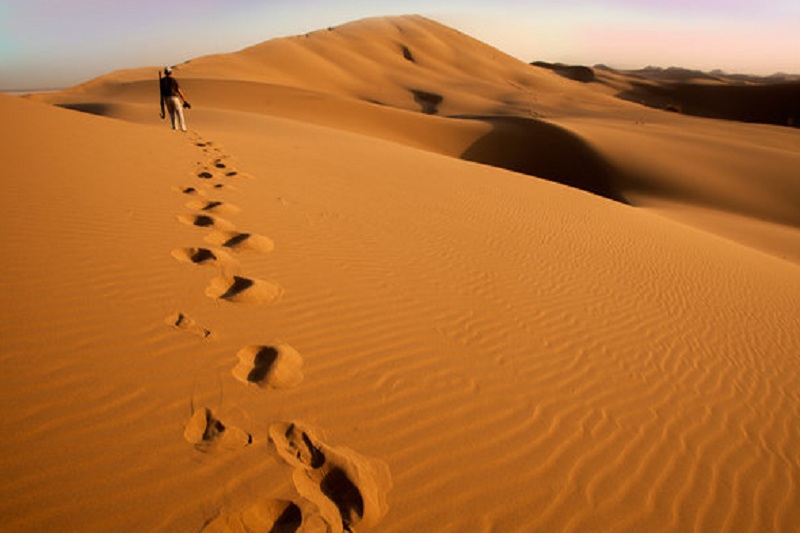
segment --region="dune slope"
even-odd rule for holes
[[[178,67],[178,74],[196,108],[234,110],[287,118],[360,133],[444,154],[550,179],[657,212],[671,218],[797,263],[800,259],[800,233],[797,216],[800,131],[793,129],[693,118],[651,109],[614,98],[602,84],[570,81],[553,72],[527,65],[485,44],[428,19],[418,16],[363,20],[301,36],[272,40],[235,53],[198,58]],[[51,103],[98,114],[149,123],[157,122],[156,67],[115,72],[62,93],[40,97]]]

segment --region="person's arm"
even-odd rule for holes
[[[183,103],[184,107],[189,108],[191,108],[191,106],[186,99],[184,94],[181,88],[178,85],[177,90],[177,91]]]

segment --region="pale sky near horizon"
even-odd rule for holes
[[[527,62],[539,60],[588,65],[600,63],[619,68],[640,68],[648,65],[675,66],[705,70],[719,68],[732,73],[770,74],[780,71],[800,74],[800,0],[461,0],[351,0],[344,2],[318,0],[57,0],[0,0],[0,91],[67,87],[117,69],[179,63],[205,54],[231,52],[273,38],[299,34],[371,16],[421,14],[467,33]]]

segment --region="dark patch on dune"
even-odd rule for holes
[[[758,85],[732,85],[685,83],[655,83],[634,81],[630,90],[620,93],[617,97],[655,108],[678,112],[690,115],[748,122],[800,127],[800,83],[782,83]]]
[[[474,143],[460,157],[466,160],[486,164],[545,179],[582,190],[623,203],[627,203],[621,193],[615,189],[613,179],[613,168],[582,139],[568,130],[540,120],[517,117],[464,117],[487,122],[493,126],[492,131]]]
[[[403,55],[405,59],[411,62],[416,62],[416,61],[413,55],[408,47],[404,45],[401,45]]]
[[[426,114],[438,114],[438,106],[443,102],[444,98],[443,96],[438,94],[415,89],[408,89],[413,94],[415,101],[422,107],[421,111]]]
[[[112,105],[101,103],[66,103],[64,104],[58,104],[57,106],[67,109],[84,113],[105,117],[111,115]]]
[[[596,81],[595,71],[591,67],[567,65],[559,63],[554,64],[541,61],[538,61],[531,64],[535,66],[548,69],[565,78],[584,83],[588,83]]]

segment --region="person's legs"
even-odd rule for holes
[[[176,122],[174,102],[173,102],[172,98],[165,98],[165,103],[170,119],[171,125],[173,130],[176,129]]]
[[[181,99],[177,96],[172,96],[169,100],[171,104],[170,107],[171,110],[170,113],[172,124],[173,129],[176,129],[176,118],[177,120],[177,126],[180,127],[181,131],[186,131],[186,127]]]

